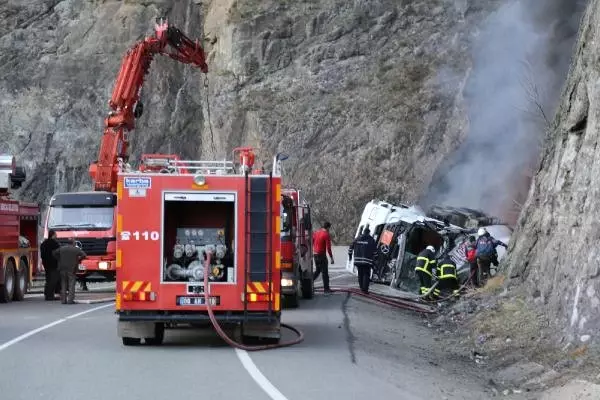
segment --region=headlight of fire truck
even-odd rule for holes
[[[293,286],[293,280],[291,279],[286,278],[282,278],[281,281],[281,286],[284,287],[288,287]]]
[[[109,268],[110,264],[109,262],[105,261],[100,261],[98,264],[98,268],[101,270],[107,270]]]
[[[203,186],[206,183],[205,178],[203,175],[195,175],[193,179],[194,183],[199,186]]]

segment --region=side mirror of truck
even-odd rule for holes
[[[18,166],[20,167],[15,167],[15,172],[10,174],[11,186],[12,189],[17,189],[21,187],[23,183],[26,179],[26,173],[24,167]]]

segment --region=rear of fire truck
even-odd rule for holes
[[[159,344],[163,342],[165,326],[174,327],[180,324],[196,325],[208,322],[209,318],[204,292],[208,291],[209,304],[219,324],[234,324],[241,329],[242,338],[262,338],[277,342],[280,338],[280,177],[276,169],[269,175],[250,173],[254,156],[250,149],[242,148],[240,164],[231,162],[167,160],[163,173],[124,173],[119,175],[117,194],[117,284],[116,307],[119,318],[118,333],[125,345],[139,344],[143,338],[147,344]],[[203,284],[207,273],[208,288]]]
[[[13,301],[20,301],[24,299],[36,270],[38,255],[37,247],[38,241],[38,227],[40,210],[38,205],[15,200],[10,197],[10,190],[19,188],[26,179],[25,170],[21,167],[17,167],[15,159],[12,155],[0,155],[0,303],[7,303]]]

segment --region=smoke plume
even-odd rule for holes
[[[587,0],[508,0],[482,23],[482,30],[476,38],[472,49],[473,67],[464,93],[469,117],[469,131],[466,139],[438,170],[427,195],[421,201],[422,205],[442,204],[475,208],[514,222],[515,215],[509,215],[513,206],[525,200],[532,171],[541,152],[541,143],[560,96],[560,91],[567,74],[581,16]]]

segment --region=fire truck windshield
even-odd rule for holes
[[[49,209],[47,228],[57,230],[107,230],[112,228],[114,213],[114,207],[110,206],[73,206],[69,207],[61,206],[51,206]]]

